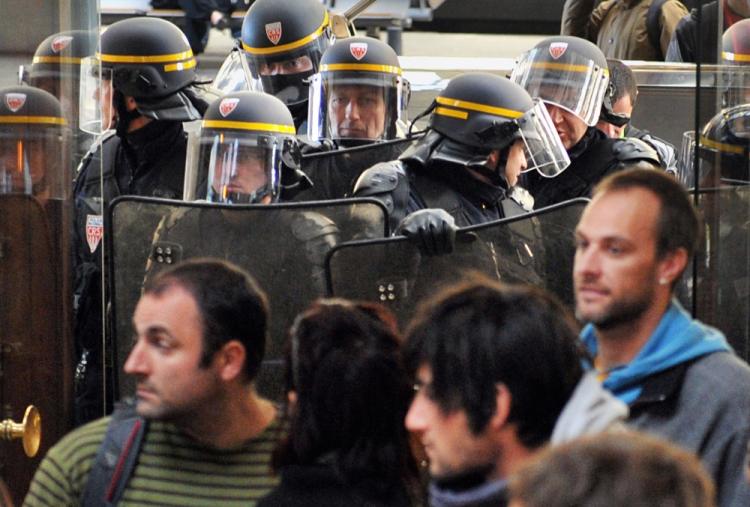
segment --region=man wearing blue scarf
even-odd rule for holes
[[[581,336],[594,359],[593,366],[605,388],[630,406],[629,424],[638,429],[657,434],[696,453],[716,482],[719,506],[747,505],[749,487],[744,473],[750,432],[750,367],[735,356],[722,333],[691,318],[673,296],[674,286],[689,263],[699,237],[700,221],[688,195],[676,181],[662,172],[651,170],[627,170],[605,179],[596,190],[577,227],[574,278],[577,318],[587,324]]]

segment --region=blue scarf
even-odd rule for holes
[[[623,402],[630,404],[637,399],[641,392],[643,380],[648,377],[690,360],[718,351],[732,351],[723,334],[718,330],[693,319],[677,301],[673,300],[652,335],[633,360],[629,363],[612,369],[602,385]],[[581,332],[581,338],[593,357],[597,355],[597,346],[595,330],[593,324],[587,324]]]

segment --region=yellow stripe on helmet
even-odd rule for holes
[[[184,60],[192,59],[194,56],[192,50],[189,50],[179,53],[146,56],[130,55],[118,55],[97,53],[97,57],[103,62],[110,63],[159,63],[178,62]]]
[[[40,124],[59,125],[63,126],[67,125],[67,120],[61,117],[43,116],[24,116],[0,115],[0,124]]]
[[[722,143],[709,139],[704,136],[700,136],[700,145],[725,153],[742,154],[744,153],[745,148],[741,146],[734,145]]]
[[[51,63],[74,64],[79,64],[82,62],[82,58],[78,57],[62,56],[34,56],[32,62],[33,64],[42,63]]]
[[[587,73],[591,71],[592,67],[589,65],[571,64],[560,62],[554,62],[536,61],[531,63],[531,68],[540,68],[550,70],[559,70],[572,72]],[[601,70],[605,76],[609,76],[609,70],[606,68],[602,68]]]
[[[750,54],[732,53],[733,52],[722,51],[722,58],[727,61],[744,62],[750,62]]]
[[[264,55],[275,54],[299,48],[311,42],[321,36],[329,24],[329,17],[327,11],[326,12],[323,21],[319,27],[314,32],[307,36],[296,41],[281,45],[267,48],[257,48],[249,46],[242,41],[242,46],[245,51],[254,55]]]
[[[402,75],[402,69],[396,66],[359,63],[345,63],[343,64],[327,64],[321,65],[320,70],[321,72],[334,71],[359,71],[378,72]]]
[[[203,128],[232,129],[274,132],[295,135],[296,131],[294,127],[290,125],[276,124],[253,122],[248,122],[221,120],[203,120],[202,125]]]
[[[195,57],[189,60],[184,62],[180,62],[171,64],[164,65],[164,71],[169,72],[187,70],[196,66],[197,64]]]
[[[464,111],[460,111],[452,109],[441,107],[437,107],[435,110],[435,114],[446,116],[463,120],[467,120],[469,112]]]
[[[492,106],[479,103],[459,100],[446,97],[439,96],[435,99],[438,104],[446,106],[473,111],[481,112],[513,119],[520,118],[525,112]]]

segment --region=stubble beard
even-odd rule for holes
[[[654,293],[653,288],[650,288],[638,293],[637,297],[623,298],[612,301],[601,309],[585,312],[576,305],[575,316],[580,322],[593,324],[597,329],[605,331],[620,327],[629,323],[635,322],[652,306],[654,298]]]

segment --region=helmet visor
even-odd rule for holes
[[[211,91],[219,96],[234,92],[243,91],[254,91],[256,82],[251,75],[244,55],[240,50],[234,49],[226,58],[213,81],[211,85]]]
[[[201,137],[195,177],[190,177],[197,186],[196,197],[211,202],[235,204],[244,203],[266,203],[278,201],[283,148],[279,144],[279,140],[271,136],[259,136],[255,138],[242,137],[232,133],[214,132],[207,131]]]
[[[97,135],[115,127],[115,108],[113,102],[112,69],[100,67],[100,61],[94,57],[89,57],[82,60],[79,100],[79,128],[86,132]]]
[[[558,135],[554,125],[544,104],[539,100],[535,100],[534,106],[520,118],[515,120],[519,126],[519,131],[524,143],[524,148],[527,165],[526,171],[534,169],[546,177],[555,177],[565,169],[570,163],[568,153]]]
[[[315,140],[327,139],[364,141],[376,141],[394,139],[404,130],[401,126],[406,120],[406,105],[408,94],[408,82],[397,74],[366,72],[325,72],[312,77],[310,84],[308,123],[308,137]]]
[[[597,123],[608,82],[608,70],[598,66],[591,60],[574,53],[566,55],[565,61],[553,61],[547,48],[534,48],[521,56],[511,74],[511,80],[525,88],[531,96],[566,109],[580,118],[589,126],[593,126]]]
[[[0,194],[17,193],[37,196],[37,197],[62,199],[66,197],[63,173],[67,168],[66,134],[64,130],[53,128],[40,129],[46,132],[35,131],[30,127],[15,127],[10,129],[0,129]]]

